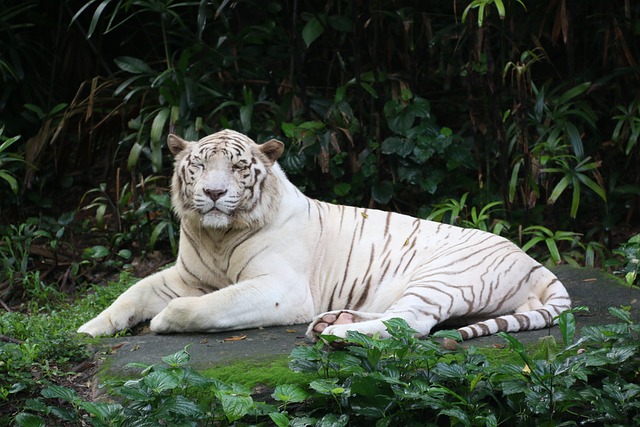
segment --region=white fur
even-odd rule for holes
[[[386,334],[382,321],[401,316],[421,335],[427,335],[436,324],[451,318],[492,316],[544,307],[553,315],[570,306],[566,291],[553,275],[506,239],[476,230],[469,230],[382,211],[327,204],[307,198],[290,182],[275,161],[282,148],[273,142],[258,146],[244,136],[231,131],[224,131],[203,139],[199,144],[225,138],[242,139],[258,161],[261,195],[245,193],[229,160],[218,154],[207,160],[207,170],[198,176],[193,186],[181,193],[174,178],[173,199],[181,224],[179,256],[174,266],[143,279],[125,292],[106,310],[78,330],[94,336],[111,334],[151,318],[151,330],[160,333],[198,331],[208,332],[311,322],[308,335],[317,338],[316,327],[326,313],[351,312],[355,323],[345,325],[329,324],[323,333],[345,336],[348,330]],[[170,146],[176,157],[176,169],[182,166],[188,154],[199,147],[170,136]],[[205,187],[227,191],[216,203],[203,195]],[[548,326],[533,316],[535,322],[530,329]],[[515,320],[506,316],[512,331]]]

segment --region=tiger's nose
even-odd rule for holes
[[[225,189],[205,189],[204,192],[211,200],[215,202],[225,194],[226,194],[227,190]]]

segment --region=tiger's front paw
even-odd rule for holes
[[[183,297],[172,300],[162,311],[152,318],[150,325],[151,331],[161,334],[166,333],[174,333],[185,332],[194,330],[191,319],[193,312],[193,298],[187,297]]]
[[[117,316],[113,316],[103,313],[82,325],[77,331],[79,333],[85,333],[95,337],[107,335],[112,335],[121,330],[125,329],[130,326],[128,324],[128,319]]]

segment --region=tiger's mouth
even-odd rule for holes
[[[232,212],[233,211],[227,211],[217,206],[214,206],[209,209],[201,213],[202,216],[214,215],[218,215],[231,216]]]
[[[234,216],[233,211],[227,212],[219,208],[214,207],[205,212],[200,214],[200,220],[201,224],[205,227],[212,228],[226,228],[230,226],[234,221]]]

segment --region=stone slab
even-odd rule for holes
[[[176,352],[188,346],[192,365],[199,369],[203,369],[240,360],[266,360],[289,355],[293,348],[298,345],[311,344],[304,336],[307,325],[294,325],[218,333],[202,334],[156,335],[144,328],[136,335],[117,338],[103,338],[100,343],[107,348],[104,364],[112,374],[140,371],[127,369],[126,365],[130,363],[154,364],[160,362],[162,357]],[[589,306],[590,312],[577,314],[578,330],[584,326],[605,324],[619,322],[609,313],[608,308],[624,306],[631,307],[631,314],[636,321],[640,320],[640,290],[625,285],[620,280],[597,269],[564,267],[557,267],[554,271],[567,288],[572,298],[574,306]],[[557,326],[546,330],[520,332],[513,335],[522,342],[527,343],[537,342],[543,336],[552,335],[561,343],[560,331]],[[504,340],[496,336],[489,336],[466,341],[463,345],[487,346],[504,345]]]

